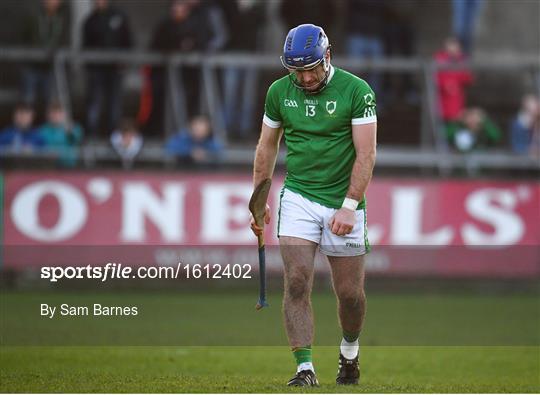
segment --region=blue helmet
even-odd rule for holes
[[[330,47],[329,41],[324,31],[321,27],[311,24],[302,24],[290,30],[286,37],[281,60],[283,66],[290,71],[298,71],[311,70],[322,63],[324,67],[325,75],[316,91],[311,91],[308,93],[316,93],[323,89],[326,85],[328,79],[330,67],[326,57],[327,52]],[[293,84],[299,88],[304,90],[306,89],[293,78],[292,79]]]

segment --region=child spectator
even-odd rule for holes
[[[48,107],[47,118],[47,123],[40,128],[40,134],[45,142],[45,147],[49,150],[59,155],[59,165],[66,167],[73,167],[76,163],[78,155],[77,149],[81,142],[83,135],[82,128],[77,124],[70,122],[64,109],[58,102],[54,102]]]
[[[540,100],[535,95],[526,95],[522,101],[522,105],[519,112],[513,120],[511,125],[510,136],[511,147],[513,152],[519,154],[526,154],[530,151],[533,139],[533,136],[540,134]]]
[[[188,130],[183,129],[178,133],[170,138],[166,144],[166,152],[180,159],[183,163],[194,164],[215,164],[220,158],[222,147],[213,136],[211,131],[209,119],[203,116],[196,116],[191,121]]]
[[[134,121],[130,119],[126,119],[122,123],[120,128],[112,133],[110,140],[113,148],[120,158],[121,158],[123,167],[127,169],[132,167],[136,156],[140,153],[143,143],[143,139],[138,130],[138,128]]]
[[[501,133],[498,127],[490,120],[482,109],[478,108],[470,108],[463,112],[461,119],[448,123],[446,126],[447,135],[450,142],[457,150],[464,153],[483,149],[494,146],[501,141]]]
[[[16,153],[23,152],[33,152],[43,147],[44,141],[40,135],[38,130],[33,127],[34,115],[35,115],[34,110],[31,106],[25,103],[20,103],[15,107],[13,115],[13,125],[3,129],[0,133],[0,151],[8,151]]]
[[[472,83],[472,73],[467,69],[461,68],[459,69],[442,69],[437,72],[436,81],[438,89],[438,96],[440,109],[440,113],[444,122],[454,121],[459,118],[466,105],[466,95],[465,88]],[[440,51],[435,54],[435,61],[440,65],[458,65],[464,61],[465,57],[462,52],[461,45],[456,38],[451,37],[446,40],[444,50]]]

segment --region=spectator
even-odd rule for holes
[[[72,123],[68,118],[64,109],[58,102],[53,102],[49,107],[47,115],[48,121],[40,129],[40,133],[45,143],[45,147],[49,150],[58,154],[59,158],[59,164],[64,167],[73,167],[76,163],[78,155],[78,146],[80,145],[83,135],[82,128],[77,124]]]
[[[494,146],[500,142],[501,138],[501,132],[497,126],[491,121],[482,109],[478,108],[472,108],[464,110],[461,119],[451,122],[446,125],[447,136],[451,145],[460,152],[469,152],[483,149]]]
[[[443,121],[447,122],[457,120],[460,116],[466,105],[466,99],[465,88],[472,83],[472,74],[468,68],[455,69],[443,69],[439,70],[436,76],[436,83],[437,83],[440,112]],[[465,59],[459,42],[455,37],[451,37],[446,40],[444,50],[440,51],[435,54],[435,60],[438,64],[443,66],[460,65]]]
[[[522,105],[518,113],[511,123],[510,137],[511,147],[513,152],[519,154],[528,154],[531,150],[534,136],[540,134],[540,103],[539,98],[533,95],[526,95],[522,101]]]
[[[418,1],[406,1],[392,2],[390,7],[388,7],[385,17],[386,21],[384,25],[384,45],[385,55],[389,57],[401,57],[408,58],[416,55],[415,40],[415,24],[417,16]],[[416,86],[415,75],[409,72],[402,73],[390,73],[385,80],[383,91],[385,92],[385,100],[387,104],[405,98],[408,103],[417,105],[420,99],[420,95]]]
[[[452,10],[453,16],[452,23],[453,35],[458,38],[461,43],[466,54],[470,54],[472,49],[473,36],[479,14],[483,4],[483,0],[452,0]]]
[[[256,98],[257,69],[251,67],[229,66],[224,69],[223,79],[224,87],[224,115],[226,128],[230,134],[245,139],[253,126],[254,106]],[[230,34],[226,49],[235,52],[243,52],[247,54],[253,54],[261,47],[256,44],[260,41],[261,27],[264,16],[264,2],[254,0],[221,0],[217,3],[223,8]]]
[[[143,143],[143,139],[138,130],[136,123],[133,120],[127,119],[122,122],[120,129],[113,132],[110,139],[113,148],[122,161],[123,168],[131,168],[136,157],[140,153]]]
[[[329,28],[333,25],[336,14],[336,11],[334,2],[325,0],[282,0],[279,11],[281,17],[285,24],[286,30],[290,30],[292,28],[301,24],[310,23],[315,25]]]
[[[56,50],[63,45],[67,45],[68,29],[67,22],[62,5],[62,0],[42,0],[40,5],[34,13],[30,14],[22,24],[22,33],[21,42],[27,47],[46,50],[47,60],[36,62],[24,65],[22,69],[22,91],[23,101],[34,104],[41,98],[44,102],[47,105],[54,96],[52,63]]]
[[[197,52],[220,49],[224,44],[226,37],[216,37],[225,25],[223,19],[219,22],[223,15],[214,7],[213,3],[202,3],[198,0],[173,0],[170,7],[170,15],[158,25],[153,34],[150,46],[151,50],[163,52],[167,54]],[[164,129],[163,125],[166,91],[166,73],[163,67],[153,67],[150,75],[152,96],[151,100],[142,100],[142,102],[151,103],[151,111],[141,109],[140,113],[148,113],[144,128],[147,133],[162,133]],[[200,66],[183,66],[181,69],[187,118],[200,112]]]
[[[385,26],[388,15],[388,6],[386,0],[347,0],[346,5],[346,10],[345,29],[346,37],[347,55],[356,58],[364,59],[379,60],[383,57],[385,52],[384,43]],[[373,72],[368,74],[367,81],[377,96],[377,106],[379,110],[383,107],[384,98],[381,86],[381,73]]]
[[[231,2],[231,0],[209,0],[205,1],[197,0],[191,0],[195,13],[200,13],[200,18],[208,23],[209,34],[206,45],[206,51],[211,52],[216,52],[222,50],[230,39],[229,27],[226,20],[223,7],[218,4],[219,1]]]
[[[534,132],[533,137],[532,135],[531,147],[529,151],[529,156],[534,159],[538,161],[540,161],[540,128],[536,128],[533,132]]]
[[[190,123],[190,127],[186,130],[182,130],[167,141],[165,149],[167,153],[174,156],[184,163],[189,164],[216,164],[220,158],[222,150],[221,144],[213,137],[211,130],[210,123],[207,117],[201,116],[195,116]]]
[[[33,152],[43,147],[44,142],[37,129],[33,128],[34,115],[34,111],[32,107],[25,103],[20,103],[15,107],[13,115],[13,125],[0,131],[0,151],[8,151],[17,153],[22,152]]]
[[[88,64],[87,69],[87,99],[88,103],[87,112],[87,131],[93,138],[97,135],[103,108],[107,112],[105,130],[113,130],[118,126],[118,122],[121,116],[122,104],[122,66],[118,64]],[[83,32],[83,48],[91,50],[109,50],[130,48],[132,44],[131,34],[128,20],[124,13],[109,4],[109,0],[94,0],[94,11],[89,15],[84,23]]]

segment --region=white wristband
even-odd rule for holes
[[[360,202],[351,198],[346,197],[343,202],[342,204],[342,208],[346,208],[351,210],[354,211],[356,210]]]

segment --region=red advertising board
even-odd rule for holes
[[[233,175],[161,173],[81,172],[66,173],[54,172],[10,172],[4,176],[3,243],[5,247],[36,248],[46,246],[111,246],[206,247],[224,247],[253,246],[255,239],[250,230],[247,203],[252,192],[251,177],[245,174]],[[392,274],[407,274],[522,277],[539,274],[540,218],[540,183],[504,181],[436,181],[393,179],[374,179],[368,191],[368,227],[371,244],[375,246],[371,259],[371,270]],[[275,176],[269,200],[273,213],[277,212],[283,176]],[[275,214],[266,235],[268,245],[277,245]],[[470,252],[466,260],[455,260],[464,250]],[[7,257],[3,260],[5,266],[18,265]]]

